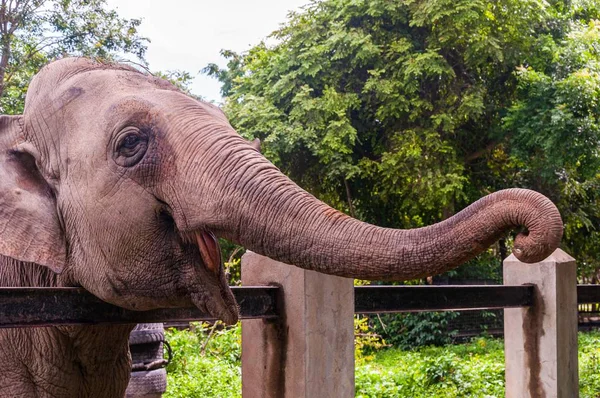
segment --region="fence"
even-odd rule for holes
[[[353,313],[368,313],[445,310],[505,309],[506,397],[576,397],[578,385],[577,364],[577,303],[600,303],[600,286],[577,286],[575,261],[558,249],[552,256],[538,264],[523,264],[511,256],[504,263],[504,286],[376,286],[354,287],[352,280],[303,270],[251,253],[245,255],[242,262],[242,284],[260,286],[233,288],[241,310],[242,320],[242,388],[244,398],[265,397],[354,397],[354,358]],[[191,308],[139,312],[125,310],[105,303],[81,289],[69,288],[0,288],[0,327],[24,327],[70,324],[168,322],[210,319],[206,314]]]

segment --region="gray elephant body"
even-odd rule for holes
[[[238,320],[238,310],[222,266],[216,236],[233,240],[258,253],[308,269],[347,277],[403,280],[443,272],[475,256],[513,227],[524,226],[528,232],[516,237],[514,254],[528,263],[542,260],[558,246],[562,235],[562,221],[554,205],[542,195],[526,190],[506,190],[487,196],[443,223],[415,230],[391,230],[363,223],[332,209],[298,187],[233,130],[218,108],[188,97],[166,82],[121,65],[99,63],[74,57],[46,65],[30,83],[23,116],[0,116],[0,286],[81,286],[108,303],[135,310],[193,305],[230,324]],[[0,331],[0,396],[97,397],[118,397],[124,394],[129,373],[127,338],[131,326],[84,326]]]
[[[90,396],[111,398],[123,396],[130,374],[130,364],[128,338],[133,325],[120,325],[116,326],[73,326],[15,329],[0,329],[0,397],[21,397],[25,398],[36,397],[69,398]],[[0,255],[0,287],[52,287],[65,286],[60,280],[60,276],[45,267],[34,264],[17,261]]]

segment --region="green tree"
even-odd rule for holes
[[[595,19],[600,16],[596,2],[578,1],[502,0],[492,2],[477,0],[327,0],[311,2],[303,11],[291,14],[288,23],[272,35],[279,43],[269,47],[262,42],[243,54],[223,53],[230,63],[225,70],[211,65],[204,71],[224,82],[225,109],[234,127],[249,139],[257,137],[263,141],[263,152],[294,180],[329,204],[369,222],[392,227],[417,227],[443,219],[482,196],[495,190],[517,186],[532,188],[547,194],[558,204],[567,222],[565,245],[577,257],[594,258],[597,244],[583,238],[582,231],[591,236],[598,230],[596,195],[598,162],[597,106],[600,93],[596,90],[599,41]]]
[[[518,178],[525,185],[546,193],[555,200],[561,211],[566,226],[564,243],[578,260],[580,275],[586,282],[598,283],[600,266],[600,195],[600,154],[598,150],[600,143],[600,21],[594,20],[586,21],[576,20],[560,43],[553,52],[553,58],[544,66],[519,66],[515,72],[518,84],[515,98],[503,119],[503,130],[513,156],[520,168],[512,170],[513,178]]]
[[[107,9],[105,0],[1,0],[0,5],[0,109],[1,113],[21,113],[27,85],[32,75],[51,59],[67,55],[75,55],[88,56],[105,59],[113,59],[116,55],[124,53],[133,54],[143,65],[147,39],[139,36],[137,29],[142,20],[120,18],[114,10]]]

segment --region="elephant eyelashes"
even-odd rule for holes
[[[116,140],[115,153],[115,162],[119,165],[125,167],[130,167],[140,162],[144,156],[148,148],[148,136],[138,129],[133,127],[128,127],[121,132]]]

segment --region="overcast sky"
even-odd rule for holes
[[[284,22],[290,10],[297,10],[302,6],[310,2],[309,0],[185,0],[107,0],[109,7],[117,10],[120,16],[128,18],[143,18],[140,33],[152,40],[148,46],[147,59],[152,71],[185,70],[195,75],[209,63],[226,64],[218,53],[222,49],[228,49],[238,52],[244,51],[263,40]],[[195,79],[192,92],[209,100],[220,101],[219,81],[199,74]]]

